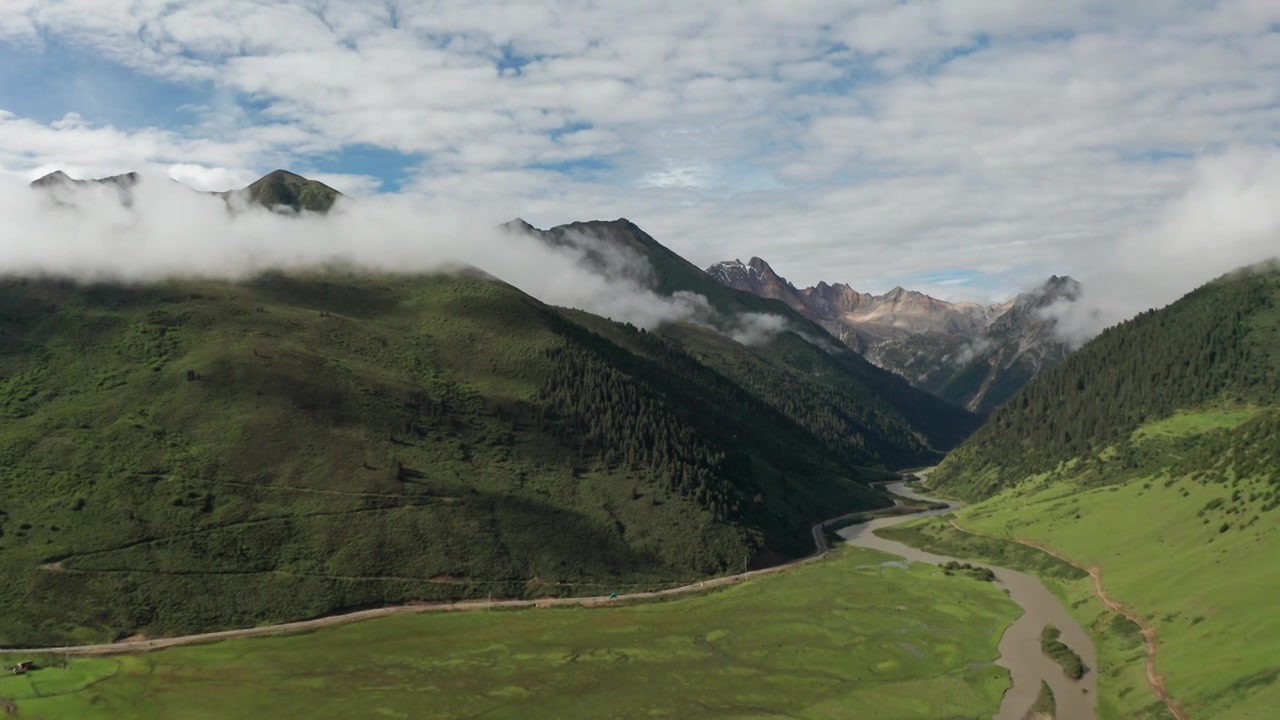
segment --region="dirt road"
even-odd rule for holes
[[[147,652],[166,648],[232,639],[296,633],[388,616],[437,612],[472,611],[495,609],[563,607],[568,606],[593,607],[615,605],[629,601],[656,599],[703,591],[733,585],[750,579],[780,572],[821,559],[829,552],[825,531],[828,526],[863,513],[847,513],[816,524],[811,528],[816,550],[812,554],[785,564],[728,576],[723,576],[663,590],[606,596],[487,601],[481,600],[446,603],[425,603],[386,607],[273,625],[164,638],[130,640],[113,643],[35,648],[0,648],[0,653],[15,654],[55,654],[75,656],[97,656]],[[901,506],[901,502],[895,501],[895,508]]]
[[[1088,573],[1092,579],[1096,595],[1108,609],[1121,615],[1138,625],[1144,638],[1146,647],[1146,673],[1148,681],[1155,693],[1177,720],[1190,720],[1181,707],[1168,693],[1164,677],[1156,671],[1157,652],[1159,643],[1156,629],[1145,620],[1111,597],[1107,592],[1103,583],[1101,566],[1095,565],[1086,567],[1048,546],[1027,539],[1013,538],[1014,542],[1037,549]],[[981,537],[1004,541],[1010,540],[967,529],[961,526],[952,518],[949,524],[959,531]]]

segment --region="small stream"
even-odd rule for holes
[[[1051,593],[1040,580],[1028,574],[970,559],[947,557],[926,552],[874,535],[875,530],[930,516],[951,512],[962,505],[955,503],[945,509],[879,519],[842,529],[838,533],[851,544],[900,556],[909,561],[939,564],[952,560],[990,567],[996,575],[998,585],[1007,591],[1010,598],[1024,609],[1023,614],[1004,632],[998,647],[1001,656],[995,663],[1011,671],[1012,686],[1005,694],[995,720],[1022,720],[1037,698],[1042,680],[1048,682],[1055,696],[1058,720],[1096,720],[1096,653],[1092,641],[1058,598]],[[1043,654],[1040,645],[1040,632],[1050,622],[1061,630],[1061,640],[1080,656],[1086,668],[1085,676],[1079,681],[1069,679],[1058,664]],[[946,502],[917,494],[899,482],[887,485],[889,492],[908,498],[938,502]]]

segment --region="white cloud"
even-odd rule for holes
[[[23,173],[62,165],[89,174],[176,167],[210,187],[356,143],[422,154],[420,172],[405,185],[420,203],[463,205],[486,223],[520,215],[544,224],[594,217],[628,217],[701,266],[727,257],[760,255],[799,285],[827,279],[878,292],[928,271],[966,267],[984,275],[989,286],[955,289],[957,296],[1030,286],[1052,273],[1069,273],[1093,287],[1094,262],[1146,228],[1172,233],[1166,208],[1210,200],[1201,164],[1271,146],[1280,127],[1280,5],[1266,0],[1043,3],[1035,0],[745,0],[739,3],[627,3],[431,0],[271,2],[248,0],[11,0],[0,5],[0,41],[33,44],[54,36],[164,80],[211,88],[209,107],[190,128],[119,130],[92,116],[51,124],[0,115],[0,168]],[[599,160],[590,181],[554,170],[558,163]],[[344,178],[354,194],[373,189],[369,178]],[[1223,160],[1232,172],[1247,172],[1238,160]]]
[[[1060,330],[1077,343],[1106,327],[1146,309],[1170,304],[1193,288],[1238,268],[1280,256],[1280,150],[1252,148],[1237,150],[1198,162],[1187,191],[1163,208],[1152,223],[1124,235],[1110,249],[1089,259],[1088,278],[1081,303],[1052,309],[1060,319]]]
[[[193,191],[159,176],[145,175],[129,192],[130,203],[122,203],[120,190],[113,185],[59,186],[37,192],[11,176],[0,178],[0,276],[43,275],[81,280],[134,282],[173,277],[243,278],[270,269],[305,269],[334,264],[392,273],[425,273],[473,267],[494,275],[550,304],[574,307],[647,328],[674,321],[711,325],[717,317],[705,297],[686,291],[663,297],[648,289],[648,264],[626,249],[581,235],[572,246],[554,246],[518,231],[507,231],[476,221],[467,207],[444,204],[424,205],[407,196],[380,195],[337,205],[326,215],[289,216],[241,204],[230,214],[221,197]],[[741,342],[757,342],[782,329],[780,318],[752,314],[730,330]]]

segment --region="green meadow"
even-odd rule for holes
[[[1000,537],[1031,540],[1051,547],[1085,566],[1099,566],[1108,593],[1154,626],[1160,640],[1156,668],[1165,678],[1168,691],[1190,717],[1232,720],[1272,718],[1280,704],[1280,614],[1275,613],[1275,599],[1280,593],[1280,505],[1268,453],[1273,452],[1274,419],[1249,407],[1213,406],[1181,412],[1137,428],[1123,450],[1100,448],[1093,458],[1067,463],[1054,472],[1031,477],[957,513],[958,522],[967,529]],[[1034,571],[1065,601],[1085,627],[1092,628],[1099,655],[1099,714],[1105,718],[1169,718],[1147,682],[1145,649],[1137,626],[1102,607],[1089,579],[1033,549],[965,535],[934,519],[889,530],[898,540]]]
[[[846,547],[827,560],[704,595],[668,602],[597,609],[566,609],[401,616],[330,628],[303,635],[237,640],[136,655],[92,659],[36,658],[43,668],[24,676],[0,678],[0,699],[23,718],[149,718],[304,717],[308,718],[581,717],[727,718],[772,715],[808,718],[990,718],[1009,684],[1007,671],[993,665],[999,636],[1019,611],[998,588],[916,563],[906,570],[888,563],[890,555]]]

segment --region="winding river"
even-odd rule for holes
[[[1001,656],[995,663],[1010,670],[1013,685],[1005,694],[995,720],[1023,720],[1038,696],[1042,680],[1048,683],[1055,695],[1057,720],[1096,720],[1096,653],[1092,641],[1058,598],[1049,591],[1040,580],[1028,574],[982,562],[933,554],[877,536],[875,530],[925,517],[947,513],[961,507],[961,503],[954,503],[943,509],[908,515],[882,518],[841,529],[838,533],[851,544],[900,556],[909,561],[936,564],[952,561],[977,563],[992,569],[1000,585],[1025,612],[1004,632],[998,647]],[[1059,666],[1040,650],[1040,632],[1050,622],[1062,630],[1060,639],[1081,657],[1087,670],[1079,682],[1068,678]],[[886,486],[889,491],[905,498],[937,502],[948,502],[919,495],[898,482]]]

